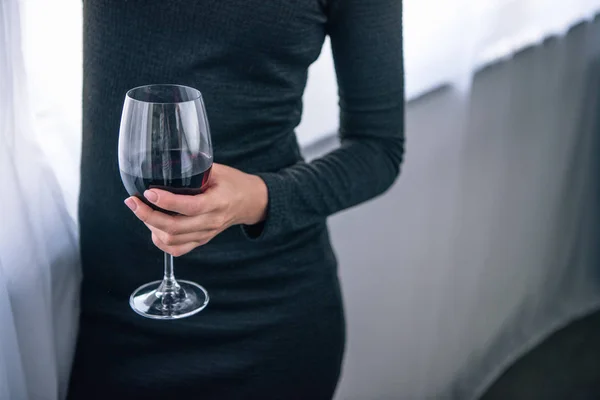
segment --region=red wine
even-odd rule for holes
[[[182,163],[182,154],[178,151],[172,151],[164,154],[147,154],[136,157],[140,162],[140,169],[135,173],[128,171],[120,170],[121,178],[129,195],[137,197],[156,210],[164,211],[148,202],[143,195],[146,190],[155,188],[181,195],[196,195],[201,193],[205,188],[209,178],[213,159],[203,154],[191,157]]]

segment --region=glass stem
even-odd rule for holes
[[[164,308],[172,307],[176,302],[180,301],[183,295],[181,287],[177,282],[174,275],[173,260],[173,256],[165,252],[164,255],[164,278],[159,288],[157,289],[158,293],[162,298],[162,304]]]
[[[176,280],[175,280],[173,264],[174,260],[173,261],[173,256],[165,252],[164,255],[164,276],[163,283],[171,287],[177,284]]]

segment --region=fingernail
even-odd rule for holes
[[[137,205],[135,201],[131,198],[128,198],[124,201],[128,208],[135,212],[136,208],[137,210]]]
[[[158,196],[155,192],[147,190],[147,191],[144,192],[144,197],[150,201],[150,202],[154,203],[157,201],[158,197]]]

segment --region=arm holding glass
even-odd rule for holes
[[[147,190],[143,195],[150,203],[162,209],[176,213],[176,215],[170,215],[153,209],[134,196],[127,199],[126,204],[151,231],[154,244],[163,251],[177,257],[187,253],[197,247],[208,243],[211,239],[231,226],[240,224],[253,225],[265,220],[267,205],[267,187],[259,176],[247,174],[234,168],[214,163],[206,188],[201,195],[193,196],[184,196],[158,189]]]

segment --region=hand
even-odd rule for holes
[[[231,226],[239,224],[253,225],[264,220],[268,203],[267,188],[263,180],[257,176],[244,173],[236,169],[214,163],[206,190],[201,194],[193,196],[177,195],[158,189],[147,190],[143,195],[148,201],[165,210],[172,211],[178,214],[173,216],[154,210],[135,197],[130,197],[124,201],[138,218],[145,223],[152,233],[152,240],[158,248],[176,257],[186,254],[195,248],[207,243],[220,233]]]

